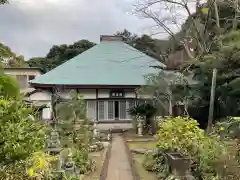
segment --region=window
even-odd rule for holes
[[[34,75],[30,75],[29,78],[29,80],[31,80],[35,79],[35,76]]]
[[[99,107],[98,106],[99,110],[99,120],[104,120],[105,116],[104,115],[104,101],[99,101],[98,105]]]
[[[121,120],[125,120],[127,115],[126,101],[119,101],[119,119]]]
[[[90,120],[96,120],[96,101],[87,101],[87,118]]]
[[[108,120],[114,120],[114,101],[108,101]]]
[[[107,101],[102,100],[100,101],[98,101],[98,119],[99,121],[110,120],[131,120],[132,118],[128,112],[129,108],[135,106],[135,101],[133,100],[105,100]],[[93,110],[96,106],[96,104],[92,102],[90,100],[88,103],[88,108]],[[90,111],[88,111],[88,115],[90,118]],[[93,111],[92,110],[92,114],[94,112],[95,115],[96,111]],[[91,104],[91,107],[93,108],[90,108],[90,104]]]

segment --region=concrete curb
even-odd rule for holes
[[[132,154],[125,139],[123,137],[124,141],[125,151],[127,155],[128,160],[130,164],[131,170],[133,176],[133,180],[140,180],[140,177],[136,169],[134,160],[133,159]]]
[[[111,156],[111,152],[112,146],[111,141],[110,143],[107,150],[103,164],[100,175],[99,180],[104,180],[108,177],[107,176],[109,161]]]

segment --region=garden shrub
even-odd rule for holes
[[[236,139],[234,138],[240,139],[240,119],[231,117],[226,117],[228,118],[225,118],[215,124],[213,130],[215,134],[219,134],[221,137],[221,138],[226,140],[229,139]]]
[[[29,175],[26,173],[26,169],[32,167],[32,160],[34,160],[35,155],[41,155],[39,154],[34,154],[37,152],[43,152],[45,147],[45,140],[47,132],[47,128],[43,125],[36,121],[30,120],[29,115],[33,113],[33,109],[31,107],[27,107],[22,101],[18,100],[18,101],[11,99],[5,99],[2,97],[0,97],[0,153],[0,179],[28,179]],[[40,162],[45,162],[44,160]]]
[[[89,157],[90,147],[92,144],[93,136],[92,129],[93,131],[92,124],[86,117],[86,104],[81,95],[74,91],[71,91],[71,100],[64,102],[59,103],[56,108],[58,116],[59,121],[58,126],[60,133],[62,144],[66,145],[68,148],[72,148],[73,154],[73,161],[75,162],[76,168],[80,174],[84,174],[94,170],[95,168],[95,164],[93,160]],[[61,157],[66,160],[68,152],[64,156],[64,152],[62,152]]]
[[[166,178],[169,174],[169,169],[165,156],[160,152],[156,153],[146,153],[145,156],[143,164],[144,168],[148,171],[153,172],[157,172],[159,178]]]
[[[204,138],[204,131],[198,127],[198,122],[187,117],[176,117],[174,118],[168,118],[163,121],[159,124],[159,130],[156,136],[158,140],[157,147],[166,151],[173,151],[180,152],[187,156],[191,156],[195,155],[198,151],[197,147]]]
[[[81,150],[75,149],[73,153],[73,159],[77,168],[78,169],[80,174],[83,174],[94,171],[95,169],[95,162],[91,159],[89,158],[88,151],[87,149],[82,148]]]
[[[57,160],[57,157],[53,156],[50,155],[43,152],[36,152],[30,157],[29,161],[30,167],[28,170],[28,173],[29,177],[33,178],[42,179],[46,179],[46,178],[50,179],[52,175],[53,171],[53,166],[52,168],[53,162]]]
[[[1,71],[0,73],[0,96],[11,98],[16,98],[20,96],[20,88],[18,83],[16,79],[16,78],[10,76],[2,73]]]
[[[156,136],[157,140],[158,138],[157,148],[165,152],[178,152],[190,158],[193,164],[193,173],[196,178],[211,179],[217,178],[217,171],[213,165],[220,157],[226,153],[224,144],[220,141],[218,136],[211,136],[205,135],[204,131],[198,127],[197,121],[192,119],[188,117],[171,117],[166,119],[159,124],[159,130]]]
[[[228,118],[223,119],[214,125],[214,134],[218,134],[221,138],[222,141],[225,142],[227,149],[227,153],[221,156],[219,160],[213,164],[219,175],[221,175],[222,179],[223,180],[236,180],[240,179],[240,162],[240,150],[239,146],[240,142],[240,122],[239,118],[235,117],[236,118],[230,117],[226,117]]]
[[[0,164],[6,164],[13,163],[19,160],[23,160],[29,157],[33,153],[37,151],[41,151],[45,148],[45,144],[47,128],[43,125],[36,121],[29,120],[29,115],[33,113],[33,109],[27,106],[21,101],[9,100],[0,98],[0,120],[1,118],[0,125]]]

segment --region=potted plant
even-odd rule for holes
[[[190,159],[186,157],[180,153],[176,152],[166,152],[167,160],[168,158],[168,163],[170,168],[170,172],[177,176],[184,177],[190,173],[191,171],[191,163]]]

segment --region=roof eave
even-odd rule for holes
[[[45,84],[31,83],[31,87],[32,86],[36,88],[64,88],[69,89],[80,88],[85,89],[90,88],[88,89],[103,88],[114,88],[112,89],[119,88],[127,88],[125,89],[136,88],[143,86],[141,85],[105,85],[97,84],[91,85],[87,84],[83,85],[85,84],[78,85],[80,84],[71,84],[67,85],[55,84]]]

